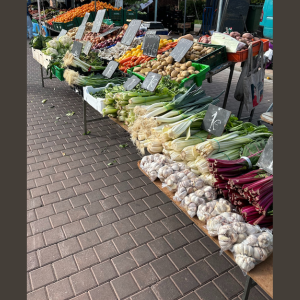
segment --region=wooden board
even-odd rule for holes
[[[261,120],[265,121],[265,122],[270,124],[273,125],[273,112],[266,112],[268,113],[263,113],[261,116]]]
[[[120,121],[116,118],[109,118],[120,126],[127,131],[128,131],[128,126],[124,124],[125,123]]]
[[[273,252],[269,258],[263,262],[259,264],[247,274],[268,294],[268,295],[273,298]],[[205,224],[196,218],[191,218],[187,213],[185,209],[178,204],[180,203],[173,200],[174,193],[169,191],[168,188],[163,188],[161,182],[157,178],[153,183],[165,194],[171,199],[173,203],[189,217],[201,230],[203,232],[220,247],[217,237],[211,237],[208,233],[207,229],[205,228]],[[225,251],[226,254],[234,261],[233,255],[231,251]],[[140,161],[138,161],[138,166],[141,171],[147,176],[147,175],[140,167]]]

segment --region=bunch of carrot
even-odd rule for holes
[[[170,48],[174,48],[177,44],[178,43],[177,41],[175,42],[169,43],[168,45],[160,49],[159,49],[157,53],[160,54],[161,54],[166,51],[172,49]]]
[[[135,56],[129,57],[119,61],[120,67],[119,69],[125,73],[127,73],[127,71],[128,69],[141,64],[150,60],[154,59],[153,57],[145,56],[147,55],[143,55],[139,57]]]

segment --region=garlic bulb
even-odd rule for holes
[[[215,208],[216,215],[220,214],[224,212],[229,212],[231,211],[233,207],[230,202],[222,198],[220,198],[216,204],[214,210]]]
[[[253,255],[253,248],[252,246],[241,243],[239,244],[235,244],[233,247],[233,252],[237,253],[238,254],[244,255],[252,257]]]
[[[220,227],[226,224],[228,224],[228,220],[224,217],[222,215],[218,215],[218,216],[211,218],[207,220],[207,226],[208,234],[212,236],[216,236],[218,235],[218,231]]]
[[[205,191],[205,196],[208,201],[215,200],[217,198],[217,194],[215,189],[213,187],[209,186],[205,186],[204,188],[203,186],[204,193]]]
[[[235,260],[237,264],[242,270],[243,271],[247,273],[255,267],[255,260],[254,258],[239,254],[238,253],[235,257]]]
[[[258,243],[261,248],[266,248],[272,245],[273,245],[273,235],[271,233],[267,232],[264,232],[260,234],[258,238]]]
[[[220,215],[224,217],[228,220],[228,223],[239,222],[245,222],[242,216],[236,213],[230,212],[224,212]]]
[[[231,249],[233,244],[237,241],[238,235],[234,230],[232,224],[228,224],[221,226],[218,231],[218,239],[221,249],[224,251]]]
[[[187,212],[192,219],[196,214],[197,210],[197,204],[192,202],[188,205],[187,210]]]
[[[247,234],[249,235],[254,234],[261,232],[261,230],[259,226],[257,225],[253,225],[246,223],[247,230]]]
[[[214,210],[215,205],[217,201],[218,200],[214,200],[212,201],[204,204],[200,204],[197,211],[197,216],[200,221],[205,222],[213,216],[211,214]],[[197,195],[200,199],[202,197],[198,195],[197,190],[195,193],[196,197]]]
[[[257,247],[253,247],[253,257],[257,260],[264,261],[268,256],[268,254],[264,248]]]
[[[258,246],[258,241],[257,237],[253,234],[249,235],[245,240],[244,243],[251,246]]]

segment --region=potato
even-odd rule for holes
[[[165,54],[161,55],[160,59],[161,58],[166,58],[167,56],[168,55]]]
[[[185,55],[185,57],[188,61],[190,59],[191,55]]]
[[[169,56],[166,60],[166,63],[170,65],[173,63],[173,57]]]
[[[140,71],[142,74],[146,74],[146,72],[148,72],[152,71],[151,68],[145,68]]]
[[[177,62],[173,65],[176,67],[181,67],[181,64],[178,62]]]
[[[196,55],[194,54],[193,53],[190,57],[191,60],[195,60]]]
[[[152,71],[150,72],[157,73],[158,73],[158,69],[152,69]]]
[[[196,71],[193,72],[196,74],[198,74],[200,72],[196,70]]]
[[[181,69],[179,67],[175,67],[175,69],[177,72],[181,72]]]
[[[160,64],[163,66],[167,66],[169,64],[165,61],[164,61]]]
[[[249,39],[253,39],[253,35],[249,33],[245,33],[241,36],[244,38]]]
[[[188,69],[191,65],[192,67],[192,62],[190,61],[189,61],[185,63],[185,65]]]
[[[186,61],[187,60],[183,57],[180,62],[181,63],[185,63]]]
[[[172,80],[176,81],[177,77],[171,77],[171,81]]]
[[[191,66],[187,68],[189,69],[187,70],[190,70],[195,71],[195,67]]]
[[[212,50],[214,49],[209,48],[206,52],[206,55],[214,51]]]
[[[180,83],[184,78],[185,77],[177,77],[177,80],[176,81]]]
[[[184,71],[179,74],[183,77],[188,77],[190,74],[188,71]]]
[[[188,70],[187,73],[188,71],[190,75],[195,74],[195,71],[193,70]]]
[[[159,59],[163,57],[163,55],[159,54],[157,55],[157,59]]]
[[[146,67],[146,63],[142,63],[141,66],[141,68],[145,68]]]
[[[164,67],[165,66],[161,65],[157,68],[160,70],[164,69]]]
[[[170,70],[166,70],[167,75],[171,75],[171,71]]]
[[[172,70],[171,77],[177,77],[178,75],[178,71],[174,70],[173,72]]]
[[[145,72],[146,77],[147,76],[149,72]]]
[[[137,72],[141,71],[142,68],[140,67],[136,67],[132,70],[135,72]]]
[[[197,51],[201,51],[203,48],[203,46],[193,46],[193,49]]]
[[[184,65],[183,65],[179,68],[184,71],[188,68]]]
[[[169,56],[170,52],[168,51],[163,54],[167,56],[165,57]]]
[[[164,70],[162,73],[163,76],[166,76],[167,74]]]

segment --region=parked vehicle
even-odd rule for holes
[[[273,0],[266,0],[264,4],[261,16],[260,23],[260,29],[263,33],[263,37],[270,39],[273,39]]]

